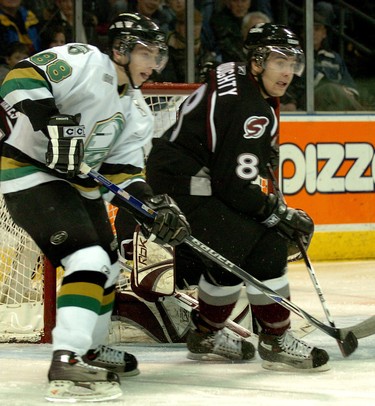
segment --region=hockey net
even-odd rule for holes
[[[51,342],[51,331],[54,325],[55,317],[56,292],[59,287],[59,283],[63,271],[59,269],[53,269],[28,234],[13,222],[4,202],[3,198],[0,193],[0,342]],[[160,84],[147,84],[141,89],[155,117],[154,137],[158,137],[176,121],[178,109],[181,104],[199,85],[193,84],[181,84],[164,83]],[[110,216],[114,217],[115,211],[112,207],[109,207]]]

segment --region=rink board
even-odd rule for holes
[[[316,231],[310,250],[310,257],[316,260],[375,259],[375,115],[346,115],[342,114],[312,115],[282,115],[281,121],[280,154],[280,185],[289,206],[303,209],[313,218],[316,225]]]

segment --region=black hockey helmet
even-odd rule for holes
[[[270,23],[260,23],[251,28],[250,29],[244,42],[244,48],[247,53],[249,59],[255,59],[256,62],[264,67],[268,56],[272,52],[276,52],[284,55],[296,57],[296,61],[294,73],[299,76],[303,73],[304,67],[304,54],[297,36],[287,26]]]
[[[164,68],[168,58],[168,48],[166,44],[166,34],[161,30],[157,24],[147,17],[137,13],[121,13],[110,23],[108,34],[109,45],[110,49],[114,46],[115,40],[119,40],[115,47],[118,51],[129,57],[131,52],[137,44],[145,46],[153,46],[159,48],[159,59],[157,68],[155,70],[160,71]]]

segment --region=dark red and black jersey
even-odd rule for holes
[[[9,135],[17,120],[17,111],[6,103],[0,96],[0,145]]]
[[[266,195],[262,189],[268,177],[267,166],[273,159],[278,142],[279,122],[279,99],[266,99],[262,96],[258,83],[250,73],[246,64],[234,63],[221,64],[211,73],[210,82],[201,86],[185,101],[181,109],[178,122],[162,139],[155,139],[147,164],[147,178],[156,193],[165,192],[172,196],[183,195],[209,196],[214,195],[237,211],[248,214],[254,214],[264,206]]]

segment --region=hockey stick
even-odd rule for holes
[[[372,330],[375,335],[375,316],[356,325],[343,329],[335,328],[324,324],[287,299],[283,297],[230,261],[192,236],[188,236],[184,242],[208,258],[236,276],[255,287],[275,302],[279,304],[313,324],[323,332],[332,337],[341,341],[346,355],[349,355],[355,351],[358,346],[358,342],[355,333],[357,329],[368,332]],[[156,212],[140,201],[121,189],[99,173],[83,163],[81,166],[81,172],[86,174],[97,182],[101,184],[128,204],[129,209],[135,210],[138,214],[142,214],[147,219],[151,221],[155,218]]]
[[[199,309],[199,305],[198,300],[191,296],[179,291],[175,291],[173,294],[174,298],[178,301],[180,306],[188,311],[194,309]],[[252,332],[241,325],[230,319],[226,320],[226,327],[239,335],[244,338],[256,339],[258,336],[256,333]],[[316,329],[310,323],[300,323],[302,324],[293,330],[293,335],[301,339]]]
[[[163,284],[160,269],[163,268],[163,273],[175,267],[173,256],[173,248],[162,246],[144,238],[143,235],[139,240],[140,234],[140,230],[136,229],[133,238],[133,261],[127,261],[120,253],[119,258],[120,265],[129,272],[134,274],[134,283],[130,282],[131,278],[129,276],[129,283],[126,286],[130,287],[134,294],[147,301],[150,300],[150,296],[145,297],[142,293],[148,290],[150,295],[153,291],[157,291],[157,301],[163,301],[164,297],[159,297],[160,290],[154,284],[154,282]],[[172,293],[167,293],[164,295],[173,298],[178,306],[190,312],[194,309],[199,310],[199,302],[194,296],[181,290],[177,290],[173,279],[173,284],[174,288]],[[248,338],[257,339],[259,336],[234,320],[228,319],[226,322],[226,327],[243,338]],[[292,332],[296,337],[301,338],[312,332],[316,327],[304,321]],[[138,278],[135,274],[146,272],[147,273],[146,280],[146,284],[139,285],[139,280],[135,290],[133,285]],[[236,317],[242,318],[246,309],[245,307]],[[142,251],[142,256],[138,255],[138,249]],[[154,276],[150,278],[152,271],[156,272]],[[137,289],[141,287],[141,291]],[[153,297],[151,301],[155,301]]]
[[[175,291],[173,295],[182,305],[181,307],[183,307],[188,310],[194,309],[198,309],[199,305],[198,301],[194,298],[182,292]],[[244,327],[233,321],[229,319],[226,322],[226,327],[239,335],[244,338],[255,337],[256,335]]]
[[[328,322],[331,327],[337,328],[328,308],[324,295],[311,262],[308,255],[302,240],[301,236],[297,235],[296,240],[297,244],[302,256],[316,292],[320,300],[325,315]],[[269,174],[271,178],[272,184],[276,194],[283,203],[286,204],[285,198],[280,188],[274,172],[270,164],[267,165]],[[338,345],[344,357],[348,355],[345,350],[341,341],[337,340]]]
[[[151,293],[154,288],[152,281],[161,281],[160,267],[165,268],[167,266],[174,268],[173,251],[170,247],[161,246],[148,240],[141,238],[140,247],[142,251],[141,265],[137,265],[140,259],[136,247],[138,244],[139,230],[135,231],[133,239],[134,249],[133,261],[126,261],[124,257],[120,254],[119,259],[121,266],[129,272],[129,273],[147,272],[153,269],[156,270],[156,276],[148,280],[147,285],[143,285],[142,289],[149,289]],[[180,290],[176,290],[174,285],[173,293],[167,293],[166,296],[173,298],[178,306],[190,312],[194,309],[199,309],[199,301],[190,294]],[[242,337],[247,338],[255,339],[259,336],[234,320],[228,319],[226,322],[226,327]],[[302,338],[316,329],[316,327],[302,319],[300,325],[293,329],[293,333],[297,338]],[[129,281],[125,286],[130,286],[132,291],[146,301],[150,300],[150,297],[144,297],[140,291],[134,290],[129,277]],[[165,253],[170,253],[170,259],[165,259]],[[245,309],[236,316],[241,318]],[[163,301],[163,296],[157,298],[158,301]],[[163,254],[155,254],[155,249],[159,252],[163,252]],[[149,255],[150,251],[154,254]],[[154,261],[157,257],[157,262]]]

